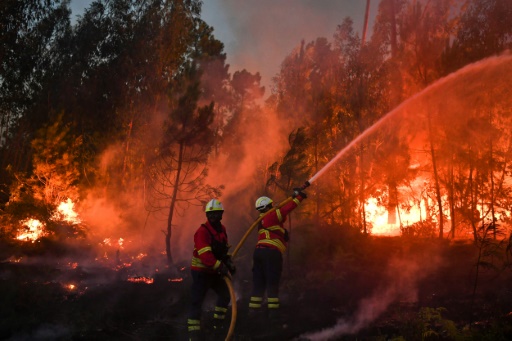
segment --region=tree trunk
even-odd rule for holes
[[[495,195],[494,191],[495,189],[493,169],[493,144],[492,135],[489,140],[490,146],[489,166],[490,170],[489,172],[490,174],[490,180],[491,186],[490,191],[490,195],[491,215],[492,213],[491,219],[493,231],[493,239],[496,240],[496,228],[495,207],[494,205],[495,201]]]
[[[366,185],[363,169],[364,165],[363,158],[364,151],[363,144],[361,142],[359,163],[360,163],[359,167],[360,175],[360,199],[359,197],[361,208],[361,213],[363,233],[366,235],[367,233],[367,224],[366,219],[365,204],[366,200],[365,195],[365,183]],[[363,124],[360,124],[360,128],[362,125]],[[359,130],[362,131],[361,129]]]
[[[320,222],[320,199],[319,190],[320,186],[317,185],[316,189],[315,204],[316,208],[315,209],[315,218],[316,222]],[[316,134],[314,142],[314,157],[315,171],[315,175],[319,170],[319,161],[318,152],[318,135]]]
[[[391,54],[392,56],[396,56],[397,52],[397,37],[396,24],[394,0],[389,0],[390,8],[389,6],[390,12],[390,20],[391,30],[390,34],[391,46]]]
[[[453,163],[452,163],[449,168],[449,174],[448,193],[450,212],[451,227],[450,234],[452,239],[454,239],[455,235],[455,205],[454,184],[454,178]]]
[[[437,169],[435,156],[435,152],[433,140],[433,134],[432,129],[431,118],[430,113],[427,113],[428,117],[428,124],[430,144],[433,169],[433,173],[435,181],[435,186],[437,201],[439,212],[439,239],[443,239],[443,227],[444,223],[442,203],[438,174]]]
[[[183,155],[185,146],[182,140],[179,145],[179,153],[178,157],[176,174],[172,196],[169,210],[169,214],[167,224],[167,231],[165,235],[166,254],[167,256],[168,265],[171,266],[174,264],[171,249],[172,225],[173,216],[175,208],[177,195],[178,191],[181,172],[183,161]]]
[[[367,30],[368,26],[368,22],[370,5],[370,0],[367,0],[365,14],[363,30],[362,41],[362,45],[366,44],[365,43]]]

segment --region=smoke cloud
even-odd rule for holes
[[[255,199],[264,194],[266,177],[261,175],[272,163],[277,162],[288,146],[288,128],[282,126],[273,111],[261,109],[258,119],[250,120],[250,124],[241,124],[237,129],[237,135],[243,137],[231,145],[224,144],[219,154],[213,156],[208,167],[208,177],[206,182],[212,186],[224,186],[223,195],[219,198],[224,205],[225,211],[223,222],[227,228],[230,244],[234,247],[252,223],[258,217],[254,208]],[[103,188],[91,189],[86,199],[79,204],[79,216],[89,228],[89,237],[98,248],[98,255],[102,257],[107,253],[107,257],[114,260],[117,252],[122,260],[141,252],[156,255],[165,258],[165,234],[169,212],[168,207],[150,214],[145,207],[143,192],[120,194],[114,198],[107,198]],[[188,265],[193,249],[193,236],[198,227],[206,221],[204,207],[191,205],[178,210],[174,215],[171,240],[171,249],[173,260],[178,264]],[[105,151],[100,160],[98,167],[100,171],[106,172],[112,162],[124,155],[124,149],[114,144]],[[156,141],[161,134],[161,124],[153,124],[154,129],[150,134]],[[155,117],[154,122],[161,122],[161,118]],[[260,183],[254,179],[260,179]],[[108,239],[108,243],[103,242]]]
[[[331,38],[335,32],[337,25],[341,24],[344,18],[351,17],[354,21],[355,31],[362,32],[366,5],[366,1],[336,0],[295,0],[273,1],[268,0],[254,1],[220,0],[210,0],[204,2],[202,15],[205,21],[214,27],[216,37],[224,43],[228,61],[235,69],[246,69],[252,72],[259,72],[262,76],[262,83],[267,86],[278,71],[279,66],[283,59],[303,40],[307,42],[312,41],[319,37]],[[371,3],[370,18],[376,17],[378,1]]]
[[[322,341],[327,340],[332,340],[341,336],[346,335],[355,334],[368,326],[382,315],[393,303],[401,301],[408,302],[417,302],[418,296],[418,285],[420,281],[427,277],[437,269],[441,263],[440,257],[434,252],[430,252],[411,260],[407,254],[407,260],[403,257],[398,257],[390,260],[387,271],[388,275],[388,279],[387,283],[380,287],[370,296],[360,302],[352,318],[348,319],[339,319],[336,325],[327,329],[302,335],[298,340]]]

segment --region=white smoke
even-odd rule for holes
[[[397,258],[391,260],[388,266],[388,283],[376,290],[373,295],[362,300],[359,304],[352,318],[338,320],[335,326],[320,331],[308,333],[299,337],[298,340],[320,341],[331,340],[335,339],[343,335],[355,334],[368,326],[383,314],[392,303],[400,301],[412,302],[416,302],[418,292],[417,288],[419,281],[426,277],[436,269],[439,262],[432,253],[427,253],[429,254],[414,260],[409,259]]]

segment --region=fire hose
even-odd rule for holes
[[[294,196],[291,196],[281,202],[275,207],[261,215],[250,227],[246,232],[231,254],[232,260],[236,255],[250,234],[254,229],[266,215],[282,207],[289,202],[293,200]],[[225,340],[227,341],[231,340],[234,330],[236,323],[237,312],[235,291],[234,292],[231,280],[228,275],[223,277],[229,289],[232,306],[232,311],[230,327],[227,335]],[[300,187],[300,190],[304,190],[306,188],[310,186],[310,181],[305,182],[303,186]]]
[[[236,322],[237,315],[236,298],[232,283],[232,282],[229,276],[224,276],[223,278],[228,288],[230,294],[232,307],[232,312],[230,326],[225,340],[227,341],[231,340],[234,330]]]

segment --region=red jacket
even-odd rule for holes
[[[272,248],[277,249],[282,253],[286,252],[287,242],[287,237],[285,238],[287,232],[283,225],[286,220],[288,214],[298,206],[303,199],[300,195],[280,208],[273,211],[265,215],[265,213],[259,214],[264,216],[259,225],[258,234],[257,248],[259,247]]]
[[[214,243],[214,239],[227,247],[228,241],[225,225],[221,225],[221,231],[217,232],[208,221],[199,227],[194,235],[194,247],[191,268],[193,270],[211,273],[215,273],[221,264],[221,260],[217,259],[213,253],[212,244]]]

